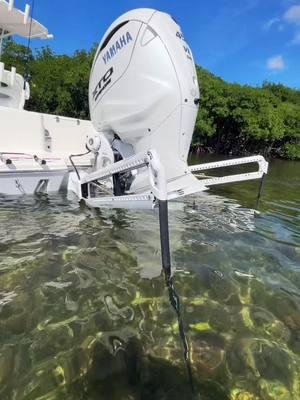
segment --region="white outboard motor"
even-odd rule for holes
[[[96,130],[104,134],[123,159],[152,148],[156,151],[165,169],[167,182],[188,175],[187,158],[193,134],[199,103],[199,90],[196,71],[192,53],[178,25],[170,15],[151,9],[136,9],[125,14],[116,20],[107,31],[97,50],[91,73],[89,89],[89,97],[91,120]],[[137,192],[145,187],[147,176],[143,172],[137,174],[130,189]]]

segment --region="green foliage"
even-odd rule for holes
[[[256,153],[262,153],[267,156],[277,156],[298,159],[300,132],[300,91],[292,89],[280,84],[264,83],[263,88],[256,88],[228,83],[197,66],[197,71],[201,94],[201,106],[198,115],[193,143],[194,148],[209,148],[213,151],[233,155],[244,155]]]
[[[26,104],[26,109],[33,111],[70,116],[76,118],[89,119],[88,94],[88,84],[90,71],[95,51],[93,47],[90,52],[83,51],[77,51],[73,56],[57,55],[47,46],[33,55],[31,51],[27,52],[27,48],[10,41],[5,44],[2,60],[9,69],[12,65],[17,67],[17,71],[23,75],[28,71],[31,76],[31,95],[30,99]]]
[[[269,156],[276,156],[300,160],[300,91],[292,89],[280,84],[265,82],[261,88],[256,88],[228,83],[198,66],[197,71],[201,94],[201,101],[192,144],[194,149],[208,150],[233,155],[245,155],[259,153]],[[29,71],[31,75],[31,97],[25,106],[29,110],[62,115],[85,119],[89,118],[88,95],[88,85],[91,66],[96,49],[95,45],[90,51],[77,51],[72,56],[62,55],[56,55],[48,46],[34,53],[23,46],[11,41],[5,41],[3,60],[7,67],[16,66],[18,72],[24,75]]]
[[[284,156],[289,159],[294,160],[300,160],[300,144],[296,144],[286,143],[284,146]]]
[[[32,75],[32,94],[27,106],[28,110],[38,110],[41,112],[63,115],[86,119],[89,118],[88,101],[88,86],[90,70],[93,58],[94,51],[89,52],[83,51],[78,51],[71,57],[66,55],[58,56],[53,53],[51,49],[47,47],[38,52],[30,67]]]
[[[23,75],[26,73],[26,69],[27,61],[32,62],[33,60],[33,56],[32,51],[25,46],[18,44],[11,40],[8,39],[3,42],[3,53],[1,61],[5,63],[6,68],[9,69],[13,66],[16,67],[18,72]]]

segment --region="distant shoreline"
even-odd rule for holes
[[[279,154],[264,154],[267,153],[263,151],[255,153],[249,152],[250,151],[236,152],[234,153],[230,152],[224,153],[226,152],[220,152],[216,150],[216,148],[209,146],[198,145],[194,145],[192,144],[190,149],[189,156],[196,156],[201,157],[201,155],[219,155],[231,157],[246,157],[260,154],[261,155],[270,160],[271,159],[279,159],[289,161],[300,161],[300,159],[290,159]]]

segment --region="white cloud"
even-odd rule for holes
[[[300,5],[294,5],[287,10],[283,17],[286,22],[294,24],[300,24]]]
[[[265,23],[264,28],[267,32],[268,31],[275,26],[279,32],[282,32],[288,24],[292,25],[294,30],[294,35],[293,39],[288,42],[287,45],[300,45],[300,33],[299,29],[300,23],[300,4],[296,5],[291,5],[283,15],[281,18],[274,18],[270,19]],[[285,68],[285,64],[282,56],[271,57],[267,62],[267,68],[271,70],[275,71],[281,70]],[[285,0],[286,3],[296,1],[294,0]]]
[[[264,28],[266,30],[268,30],[272,28],[272,27],[280,22],[280,19],[278,18],[273,18],[271,19],[265,23]]]
[[[296,33],[291,43],[295,45],[300,45],[300,31]]]
[[[281,54],[276,56],[272,57],[267,60],[267,68],[272,71],[280,71],[285,69],[286,67],[285,62]]]

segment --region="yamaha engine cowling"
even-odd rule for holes
[[[187,159],[197,115],[199,99],[199,90],[196,71],[192,53],[178,25],[170,15],[151,9],[136,9],[125,14],[116,20],[107,31],[97,50],[92,69],[89,88],[89,100],[92,123],[97,131],[104,133],[114,148],[114,142],[123,158],[150,149],[156,150],[165,168],[167,179],[170,180],[187,174]],[[134,184],[139,186],[138,178]]]

